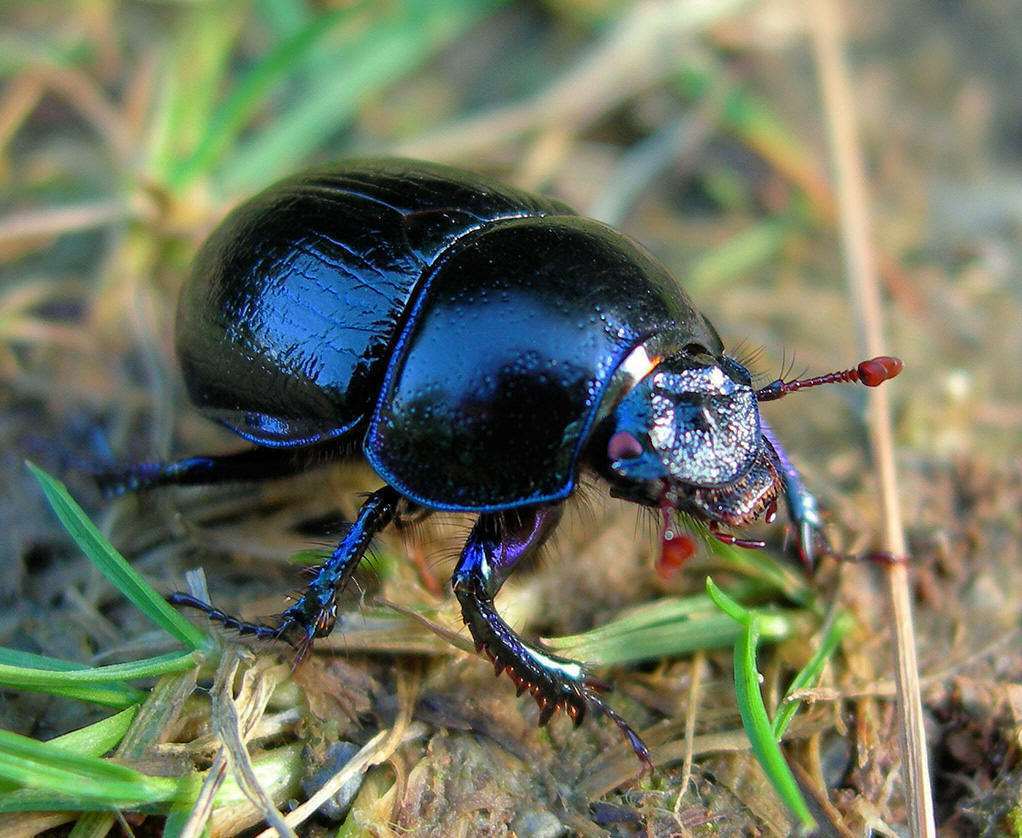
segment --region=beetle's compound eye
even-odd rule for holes
[[[640,457],[643,452],[642,443],[633,435],[625,431],[619,431],[611,436],[607,449],[608,456],[611,461],[616,461],[634,459]]]
[[[683,352],[693,360],[703,363],[713,363],[715,356],[703,345],[697,342],[690,342],[683,347]]]
[[[746,367],[733,358],[725,354],[721,356],[719,363],[721,367],[728,376],[740,384],[750,387],[752,386],[752,376]]]

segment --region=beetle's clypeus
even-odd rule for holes
[[[193,457],[169,464],[144,464],[104,478],[111,493],[166,484],[193,484],[281,476],[359,449],[384,484],[364,501],[353,525],[300,597],[271,626],[243,622],[182,593],[172,597],[243,633],[295,641],[300,657],[334,625],[337,600],[374,535],[410,509],[472,511],[478,516],[453,575],[453,588],[477,647],[538,700],[541,724],[562,707],[578,724],[589,709],[613,718],[643,760],[649,759],[641,740],[598,694],[583,668],[522,641],[495,611],[493,599],[513,569],[551,534],[583,468],[603,477],[616,495],[668,513],[677,508],[703,521],[723,540],[753,546],[719,529],[774,516],[778,495],[785,494],[804,557],[811,561],[818,524],[815,502],[758,410],[758,402],[829,380],[859,380],[874,385],[897,373],[901,362],[882,357],[852,370],[804,382],[777,382],[755,391],[748,371],[725,351],[717,332],[660,264],[630,239],[558,202],[447,167],[405,160],[367,160],[314,170],[276,184],[231,212],[202,248],[180,297],[175,340],[188,393],[201,410],[255,445],[238,455]]]

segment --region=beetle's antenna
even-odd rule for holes
[[[897,376],[903,368],[903,363],[900,359],[890,356],[878,356],[858,364],[855,368],[810,378],[785,381],[779,378],[756,391],[757,401],[766,401],[775,400],[798,390],[831,383],[858,382],[870,387],[875,387]]]

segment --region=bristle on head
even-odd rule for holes
[[[756,392],[757,401],[766,401],[775,400],[799,390],[831,383],[858,382],[870,387],[875,387],[897,376],[903,368],[903,363],[900,359],[890,356],[878,356],[860,363],[854,368],[811,378],[788,381],[777,379]]]

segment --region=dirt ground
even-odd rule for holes
[[[842,267],[825,131],[803,3],[444,2],[436,20],[422,3],[357,4],[304,54],[294,34],[341,5],[293,2],[100,3],[8,3],[0,17],[0,197],[0,645],[85,663],[132,659],[170,648],[71,545],[22,464],[27,457],[62,478],[116,547],[162,592],[183,588],[185,571],[201,566],[216,605],[250,616],[276,613],[300,581],[302,551],[326,548],[375,478],[366,467],[330,467],[268,484],[168,491],[103,501],[88,474],[105,464],[236,449],[239,442],[189,408],[173,355],[173,304],[195,248],[236,200],[305,163],[354,154],[402,153],[465,166],[550,194],[614,224],[652,249],[765,382],[786,364],[815,373],[850,365],[862,354]],[[1022,835],[1022,431],[1022,33],[1013,4],[984,0],[965,4],[844,4],[884,300],[888,349],[906,368],[891,386],[901,506],[910,544],[916,635],[937,820],[942,835]],[[602,668],[614,706],[643,732],[658,761],[657,775],[634,783],[635,760],[607,720],[536,728],[537,706],[479,657],[455,647],[386,602],[418,610],[467,639],[445,583],[470,520],[454,516],[381,538],[371,566],[345,598],[340,628],[292,678],[286,648],[252,646],[276,686],[254,753],[300,745],[302,756],[281,810],[306,798],[314,771],[339,768],[335,742],[362,744],[397,724],[407,738],[365,776],[340,834],[533,835],[789,834],[791,821],[749,751],[735,702],[730,649],[712,649]],[[836,603],[856,620],[786,740],[786,752],[826,834],[907,834],[889,616],[878,566],[824,560],[811,580],[783,552],[783,526],[756,530],[769,540],[764,561],[820,604],[816,613],[779,589],[763,601],[792,610],[801,632],[759,653],[769,707],[819,641],[820,614]],[[702,592],[707,573],[725,585],[748,575],[706,548],[669,580],[655,573],[655,523],[593,484],[537,567],[507,583],[499,604],[527,635],[556,638],[598,627],[640,604]],[[877,544],[881,515],[859,390],[833,387],[763,408],[827,509],[828,529],[841,551],[862,555]],[[0,704],[0,726],[44,740],[106,715],[92,705],[10,690]],[[170,743],[194,743],[209,733],[210,669],[165,735]],[[157,774],[181,770],[180,752],[156,748],[137,762]],[[273,84],[260,89],[249,71],[284,41]],[[254,85],[235,132],[226,103],[243,82]],[[343,809],[304,822],[302,834],[336,833]],[[253,829],[253,820],[217,821],[215,835]],[[134,830],[155,835],[161,819],[131,816]],[[208,767],[208,753],[193,750],[191,767]],[[209,160],[194,153],[212,135]]]

